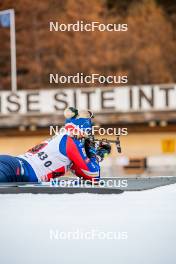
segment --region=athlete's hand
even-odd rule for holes
[[[88,158],[95,157],[96,157],[96,151],[95,147],[92,143],[89,138],[86,138],[85,141],[85,150],[88,157]]]
[[[104,141],[103,140],[100,144],[98,149],[96,153],[98,157],[99,161],[102,161],[105,157],[111,153],[111,146],[109,142]]]

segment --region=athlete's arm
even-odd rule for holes
[[[100,168],[98,162],[95,157],[89,158],[86,153],[85,150],[84,144],[80,141],[76,139],[74,139],[68,136],[67,138],[66,145],[66,152],[67,156],[73,163],[72,167],[71,168],[77,176],[82,177],[87,180],[95,181],[100,179]]]

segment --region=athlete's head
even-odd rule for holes
[[[70,134],[81,137],[82,136],[87,136],[91,133],[92,127],[92,122],[91,118],[93,118],[93,114],[91,111],[87,110],[79,110],[75,108],[71,107],[69,107],[64,111],[64,115],[66,119],[65,123],[65,127],[68,132],[70,132]]]

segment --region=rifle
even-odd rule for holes
[[[86,141],[91,147],[91,144],[94,148],[100,146],[98,145],[102,145],[100,144],[104,142],[106,143],[115,144],[116,146],[117,151],[118,153],[122,153],[121,145],[120,143],[120,139],[118,135],[116,138],[116,140],[110,140],[105,138],[101,139],[98,139],[94,137],[95,136],[91,134],[91,136],[89,133],[89,137],[84,138],[86,137],[84,137],[80,139],[79,140],[85,143]],[[76,137],[75,135],[74,138],[78,139],[77,135]]]
[[[99,139],[95,138],[92,134],[89,138],[90,139],[90,143],[94,145],[94,147],[96,143],[100,144],[104,142],[106,143],[115,144],[116,146],[117,151],[118,153],[122,153],[121,145],[120,143],[120,139],[118,135],[116,138],[116,140],[110,140],[105,138],[101,139]]]

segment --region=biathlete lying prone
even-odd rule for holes
[[[65,110],[64,114],[66,119],[64,129],[64,134],[63,132],[42,142],[38,145],[32,148],[25,153],[18,156],[0,155],[0,182],[33,182],[50,181],[50,179],[56,178],[65,174],[69,169],[76,175],[86,180],[95,181],[99,181],[100,177],[100,168],[99,163],[104,159],[105,155],[110,154],[111,150],[111,145],[107,142],[100,144],[98,148],[96,148],[90,143],[88,130],[91,134],[93,114],[89,110],[79,111],[71,106]]]

